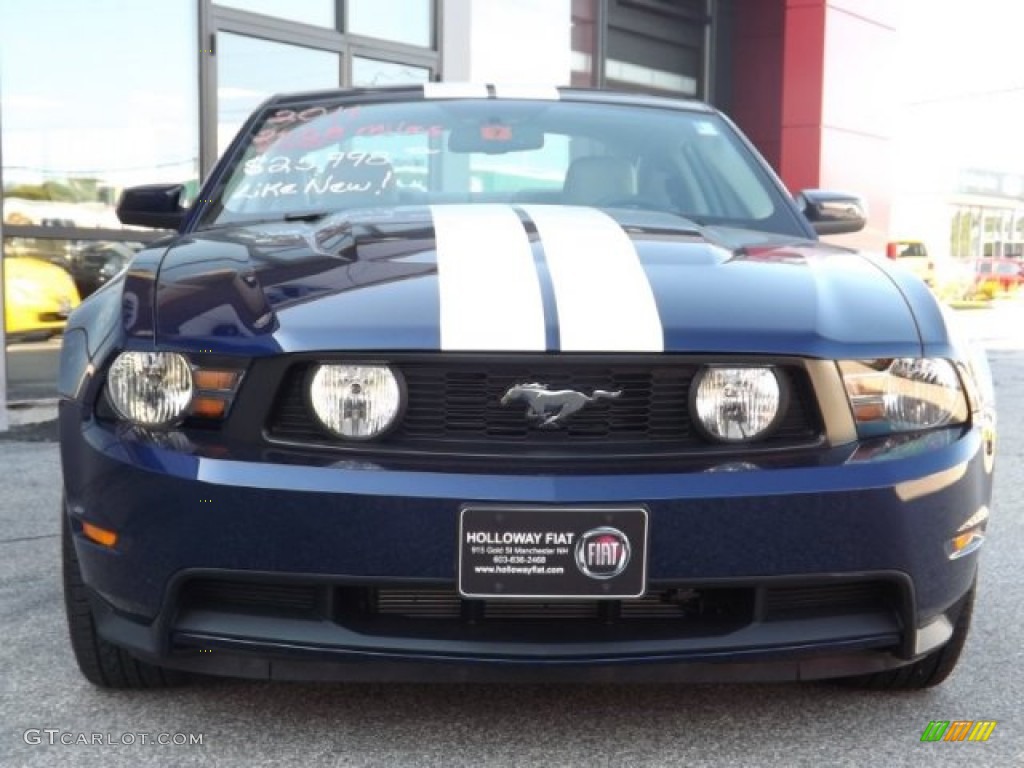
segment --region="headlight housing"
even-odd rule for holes
[[[368,364],[322,364],[315,369],[309,384],[310,403],[317,418],[332,433],[347,439],[366,440],[381,436],[391,428],[399,417],[403,401],[403,388],[395,372],[386,365]]]
[[[709,437],[718,441],[732,443],[753,441],[767,434],[776,423],[783,412],[785,393],[775,369],[767,366],[711,366],[698,373],[691,385],[691,407],[696,425]]]
[[[107,379],[107,392],[111,404],[119,416],[140,426],[149,427],[160,427],[172,424],[185,415],[193,399],[193,382],[191,366],[185,357],[177,353],[128,351],[120,354],[110,368]]]
[[[965,423],[969,416],[968,401],[955,366],[948,360],[933,358],[897,358],[865,361],[840,361],[839,366],[859,433],[866,436],[896,432],[914,431]]]

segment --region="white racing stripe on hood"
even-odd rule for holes
[[[435,231],[440,299],[440,333],[442,350],[511,351],[546,351],[545,325],[540,283],[528,236],[518,215],[509,205],[468,205],[431,206]]]
[[[425,99],[451,99],[472,98],[485,99],[489,98],[487,85],[482,83],[442,82],[429,82],[423,84],[423,94]]]
[[[659,352],[664,350],[663,328],[651,286],[631,239],[616,221],[602,211],[590,207],[522,206],[533,221],[539,233],[554,290],[562,351]]]
[[[495,98],[543,100],[560,100],[560,94],[556,86],[533,85],[523,84],[495,84]]]

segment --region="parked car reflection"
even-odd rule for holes
[[[80,303],[79,294],[69,274],[60,267],[39,259],[7,256],[4,260],[4,318],[7,338],[11,341],[45,339],[61,332],[71,311]]]
[[[124,269],[136,252],[142,248],[142,243],[136,242],[101,241],[82,242],[72,251],[69,258],[69,270],[79,292],[83,298],[97,290]]]
[[[1024,262],[1016,259],[998,258],[983,258],[975,261],[972,270],[973,274],[972,291],[975,296],[985,298],[992,298],[998,295],[1016,292],[1024,280]]]

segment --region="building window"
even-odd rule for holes
[[[427,48],[431,47],[433,39],[433,0],[348,0],[345,4],[347,11],[346,31],[352,34]]]
[[[199,174],[197,27],[195,3],[138,0],[128,3],[106,0],[84,3],[74,0],[50,0],[45,3],[0,3],[0,63],[2,104],[3,214],[5,223],[13,226],[77,228],[120,228],[113,206],[122,188],[140,183],[181,182],[195,184]]]
[[[368,87],[429,82],[431,73],[429,68],[357,56],[352,57],[352,85],[358,87]]]
[[[998,258],[1024,258],[1024,208],[1009,208],[981,205],[954,205],[951,226],[950,253],[956,259]]]
[[[218,138],[218,154],[222,154],[238,130],[255,107],[275,93],[292,91],[337,88],[340,81],[340,55],[336,53],[225,32],[218,36],[217,134]]]
[[[213,0],[199,0],[203,9],[203,35],[208,34],[217,54],[203,58],[201,80],[210,91],[203,91],[203,164],[207,173],[255,107],[274,94],[353,86],[366,87],[427,82],[439,68],[439,53],[433,48],[435,0]]]
[[[604,74],[606,84],[611,87],[677,96],[699,96],[703,67],[704,34],[707,22],[702,0],[610,0]]]
[[[240,10],[271,16],[316,26],[335,28],[337,24],[335,9],[335,0],[216,0],[217,5],[234,8]]]

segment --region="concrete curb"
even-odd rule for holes
[[[50,399],[15,401],[7,403],[7,413],[8,427],[12,430],[21,426],[57,420],[57,398]]]

